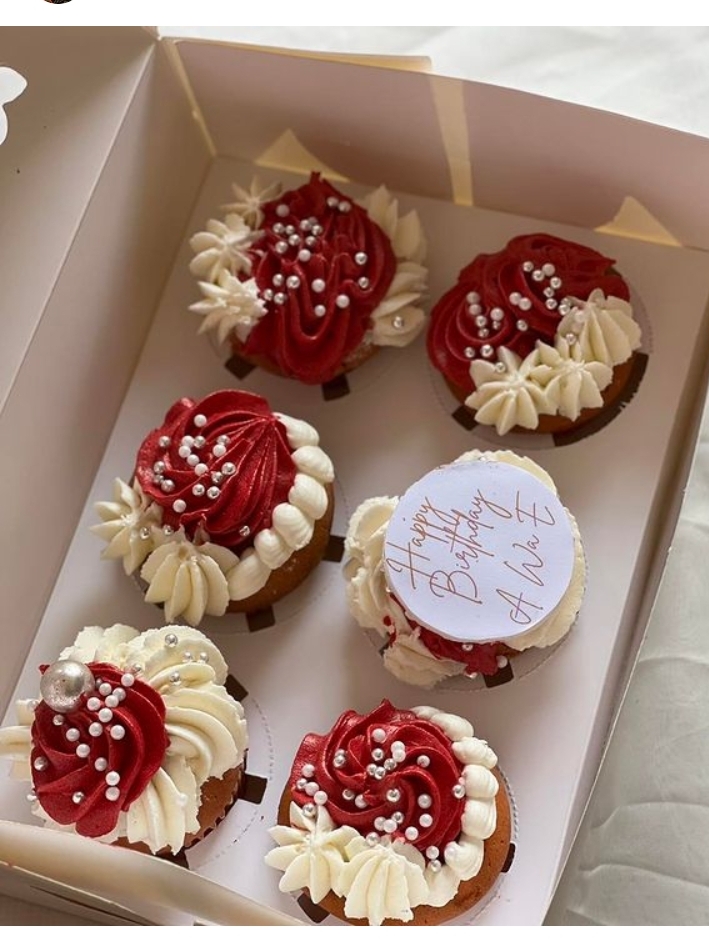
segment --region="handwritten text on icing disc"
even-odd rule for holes
[[[391,590],[414,620],[446,638],[468,643],[509,639],[532,630],[557,607],[570,583],[574,561],[574,537],[566,510],[551,490],[530,473],[503,462],[472,461],[442,467],[424,476],[403,495],[388,525],[384,554],[386,577]]]

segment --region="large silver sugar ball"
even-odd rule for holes
[[[67,713],[76,709],[79,705],[81,695],[92,691],[96,685],[93,675],[88,667],[83,663],[67,660],[58,662],[47,668],[40,680],[40,694],[45,703],[54,711],[60,713]]]

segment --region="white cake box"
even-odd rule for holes
[[[581,529],[588,555],[589,584],[584,608],[568,639],[544,662],[502,687],[418,691],[389,676],[347,612],[338,565],[324,562],[305,587],[277,608],[276,625],[250,634],[239,623],[208,624],[243,687],[252,728],[249,771],[266,782],[259,802],[240,802],[216,832],[188,853],[190,869],[274,910],[308,921],[294,899],[277,891],[278,875],[261,862],[296,747],[306,731],[326,731],[344,708],[370,709],[386,696],[402,707],[428,702],[464,714],[495,748],[514,795],[518,818],[516,858],[487,904],[462,919],[485,925],[541,923],[595,776],[608,729],[655,595],[680,504],[706,388],[709,196],[702,168],[709,159],[709,141],[621,117],[503,89],[385,67],[194,41],[158,40],[144,29],[32,29],[0,30],[0,62],[27,78],[27,90],[5,107],[10,131],[0,150],[0,288],[5,313],[0,324],[0,461],[1,603],[5,612],[0,663],[0,712],[12,723],[14,697],[34,694],[38,665],[50,661],[83,625],[128,622],[145,629],[163,622],[117,565],[99,561],[101,545],[88,531],[95,499],[108,497],[113,476],[130,474],[137,444],[177,397],[241,386],[265,393],[275,408],[312,420],[335,463],[338,483],[335,534],[344,535],[348,514],[368,495],[400,494],[416,478],[467,449],[506,446],[488,432],[467,431],[450,417],[456,407],[427,363],[423,339],[403,352],[383,352],[351,377],[349,395],[326,402],[319,390],[255,372],[242,380],[225,370],[187,307],[197,299],[186,239],[231,198],[231,180],[247,184],[254,173],[296,185],[310,169],[323,169],[353,197],[384,182],[421,215],[429,241],[430,300],[436,300],[476,252],[497,250],[513,235],[542,229],[583,242],[614,256],[641,301],[648,367],[634,399],[604,430],[563,448],[539,439],[513,445],[549,469]],[[102,889],[41,866],[17,855],[14,821],[32,824],[23,787],[0,770],[0,890],[64,905],[102,891],[108,916],[129,905],[137,917],[168,924],[175,916],[156,901],[149,875],[126,902],[107,866]],[[627,197],[635,198],[662,224],[648,225],[643,212],[626,212],[612,234],[595,232],[617,214]],[[12,865],[37,870],[42,879],[13,872]]]

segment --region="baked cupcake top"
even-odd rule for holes
[[[585,586],[585,558],[576,520],[561,504],[552,478],[532,460],[507,451],[493,452],[469,451],[447,466],[432,471],[411,487],[402,498],[377,497],[366,500],[354,512],[347,531],[345,576],[351,613],[363,628],[374,630],[388,640],[383,659],[385,666],[403,681],[428,688],[452,675],[493,675],[507,665],[507,656],[532,647],[542,648],[554,644],[566,634],[579,612]]]
[[[424,314],[417,304],[425,284],[425,243],[416,212],[399,217],[397,202],[383,186],[359,204],[314,173],[307,184],[281,194],[279,185],[260,190],[257,181],[248,192],[234,186],[238,201],[228,206],[225,221],[209,220],[206,230],[190,239],[195,255],[189,269],[197,277],[204,298],[190,308],[205,317],[199,331],[214,330],[221,342],[231,339],[244,354],[270,362],[281,374],[312,384],[325,383],[355,364],[357,351],[364,345],[405,345],[414,339],[423,326]]]
[[[108,542],[102,557],[121,558],[127,574],[137,571],[149,585],[145,600],[165,604],[166,621],[181,617],[196,626],[205,614],[222,615],[230,602],[258,593],[272,573],[312,539],[315,522],[325,514],[329,500],[327,488],[334,478],[332,463],[319,446],[319,434],[308,423],[273,412],[264,398],[241,390],[218,391],[199,401],[183,397],[170,408],[162,425],[151,431],[140,446],[131,484],[116,479],[113,501],[97,503],[96,509],[102,521],[91,530]]]
[[[249,738],[242,706],[224,688],[228,666],[216,646],[193,628],[173,625],[142,633],[120,623],[106,629],[91,626],[82,630],[73,645],[63,650],[55,664],[41,668],[40,699],[17,701],[18,726],[0,729],[0,754],[14,759],[17,776],[32,780],[33,788],[28,796],[34,813],[48,825],[109,842],[122,838],[147,845],[155,853],[168,849],[174,853],[183,847],[186,836],[199,830],[198,814],[202,784],[242,765]]]
[[[630,306],[628,285],[613,267],[614,261],[591,248],[542,233],[515,237],[501,252],[480,255],[460,272],[457,284],[440,299],[432,311],[428,342],[430,360],[461,393],[481,424],[494,424],[501,435],[518,426],[534,430],[540,415],[558,414],[574,421],[583,409],[602,406],[601,392],[611,381],[614,367],[628,360],[640,344],[641,333]]]
[[[287,789],[290,825],[278,825],[270,833],[279,846],[268,853],[266,863],[284,872],[279,886],[285,892],[306,888],[316,904],[330,892],[345,899],[344,913],[349,919],[367,919],[371,925],[380,925],[386,918],[409,922],[417,905],[444,907],[456,894],[461,882],[472,879],[482,867],[486,841],[496,829],[497,817],[495,798],[500,784],[492,771],[498,758],[485,742],[476,738],[468,720],[430,707],[399,710],[386,700],[367,716],[347,710],[327,735],[307,734],[296,754]]]

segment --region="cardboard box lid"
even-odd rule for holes
[[[61,268],[146,64],[153,41],[147,32],[137,28],[107,28],[88,31],[56,28],[6,28],[0,31],[0,62],[17,70],[27,81],[27,89],[7,107],[9,134],[0,148],[0,291],[6,313],[3,317],[0,346],[0,408],[4,404]]]

